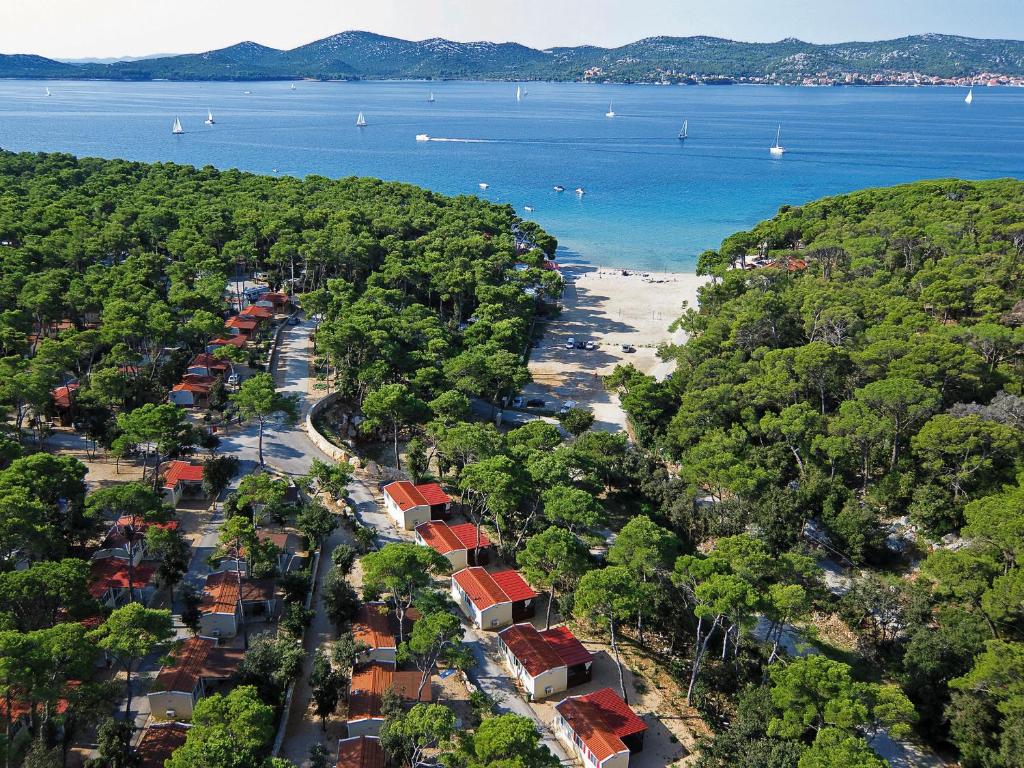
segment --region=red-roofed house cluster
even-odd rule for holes
[[[539,632],[530,622],[513,624],[499,633],[499,644],[508,665],[524,689],[534,701],[565,691],[569,687],[589,682],[592,674],[593,656],[566,626],[558,627]]]

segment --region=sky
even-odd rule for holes
[[[1024,0],[512,0],[289,0],[0,0],[0,53],[34,53],[55,58],[133,56],[160,53],[200,52],[248,40],[288,49],[342,31],[356,29],[411,39],[445,37],[456,40],[514,41],[541,48],[588,43],[612,47],[653,35],[710,35],[748,41],[770,41],[792,36],[813,42],[884,39],[925,32],[953,33],[976,37],[1024,38]]]

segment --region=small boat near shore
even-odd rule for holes
[[[486,190],[489,188],[489,184],[485,182],[480,182],[478,185],[481,190]]]
[[[359,112],[356,121],[355,125],[358,127],[366,127],[367,123],[364,116],[362,112]]]
[[[677,137],[681,141],[685,141],[688,137],[688,121],[684,120],[683,125]]]
[[[580,197],[584,196],[586,193],[585,189],[582,187],[577,187],[575,191],[576,195]]]
[[[208,110],[208,117],[205,121],[205,124],[211,126],[215,124],[215,120],[211,110]]]
[[[613,108],[613,104],[610,100],[608,110],[605,114],[605,118],[615,118],[616,114]]]
[[[181,135],[185,133],[179,119],[176,117],[173,123],[172,128],[172,134],[177,135]]]
[[[427,134],[417,134],[415,138],[416,142],[426,142],[430,140],[430,136]]]
[[[434,103],[436,100],[433,92],[430,92],[428,97],[427,100],[428,103]]]
[[[561,185],[555,185],[552,189],[556,192],[561,193],[565,191],[565,187]]]
[[[966,104],[970,105],[973,101],[973,87],[970,87],[967,95],[964,100]]]
[[[786,151],[784,147],[780,144],[781,128],[781,124],[777,131],[777,136],[774,144],[770,148],[770,154],[774,157],[781,157]]]

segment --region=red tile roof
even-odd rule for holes
[[[227,679],[234,673],[244,656],[244,650],[218,647],[214,639],[202,637],[190,637],[181,644],[175,652],[173,662],[169,665],[162,668],[157,676],[152,690],[157,691],[180,692],[191,693],[201,679]]]
[[[408,481],[396,481],[385,486],[383,490],[398,506],[403,511],[407,511],[415,507],[426,505],[427,502],[412,483]]]
[[[417,671],[396,671],[391,664],[372,663],[352,675],[350,687],[348,721],[382,718],[381,703],[382,696],[389,688],[406,701],[416,700],[416,692],[422,675]],[[427,702],[432,700],[431,686],[428,681],[419,697],[418,701]]]
[[[210,385],[183,381],[172,388],[172,392],[187,391],[197,394],[209,394],[211,388]]]
[[[593,656],[582,644],[566,626],[559,626],[538,633],[559,656],[564,664],[569,667],[594,661]]]
[[[518,572],[511,569],[495,572],[490,574],[493,579],[512,602],[516,602],[537,597],[538,593],[529,586]]]
[[[165,470],[165,478],[163,487],[166,489],[172,489],[176,486],[178,482],[202,482],[203,478],[203,466],[183,461],[171,461]]]
[[[554,707],[598,760],[602,761],[613,755],[628,750],[621,738],[645,731],[648,727],[611,688],[604,688],[586,695],[567,698]]]
[[[218,338],[209,342],[209,346],[233,346],[239,348],[243,348],[248,344],[245,338],[241,336],[229,336],[227,337]]]
[[[423,483],[415,486],[416,489],[427,504],[431,506],[451,503],[452,500],[438,483]]]
[[[545,640],[533,625],[529,623],[521,623],[510,626],[499,633],[499,637],[513,655],[523,666],[530,676],[536,677],[540,674],[565,665],[560,656]]]
[[[254,305],[250,305],[243,310],[239,315],[251,317],[262,320],[263,319],[269,319],[273,317],[273,312],[267,308]]]
[[[198,374],[192,374],[186,373],[181,377],[181,382],[186,383],[210,386],[216,382],[216,377]]]
[[[276,304],[283,304],[288,302],[289,298],[288,294],[280,292],[269,292],[264,294],[259,298],[262,300],[269,301]]]
[[[78,383],[74,382],[63,386],[55,388],[51,393],[54,404],[57,408],[66,409],[70,408],[72,395],[79,387]]]
[[[207,576],[202,597],[201,608],[204,613],[233,613],[239,601],[246,602],[268,601],[274,599],[274,584],[272,579],[253,579],[242,577],[240,582],[237,574],[233,570],[213,573]]]
[[[127,589],[129,582],[129,570],[127,560],[110,557],[92,561],[89,590],[91,597],[100,598],[110,589]],[[132,575],[132,585],[134,589],[141,589],[148,585],[156,569],[156,563],[140,563],[134,567]]]
[[[469,567],[453,574],[453,578],[459,585],[478,609],[483,610],[499,603],[515,602],[532,598],[538,594],[528,585],[516,571],[510,569],[489,574],[483,567]]]
[[[385,648],[397,648],[396,639],[391,629],[390,612],[383,603],[364,603],[359,609],[357,616],[352,625],[353,635],[356,641],[363,643],[372,649]]]
[[[383,488],[384,492],[392,498],[402,511],[406,511],[418,506],[430,506],[451,503],[451,499],[437,483],[428,483],[416,485],[404,480],[390,483]]]
[[[0,718],[5,722],[14,721],[22,717],[27,717],[32,713],[31,705],[17,698],[12,699],[10,712],[8,712],[6,696],[0,698]],[[62,697],[57,700],[55,708],[51,713],[59,715],[65,713],[68,708],[68,703],[67,699]],[[73,689],[81,684],[77,681],[68,681],[66,685],[67,690]]]
[[[416,527],[416,532],[426,544],[442,555],[458,550],[475,549],[477,540],[476,526],[471,523],[458,524],[452,527],[443,521],[428,521]],[[479,547],[491,547],[491,542],[481,530],[479,538]]]
[[[164,768],[165,762],[170,758],[174,751],[185,743],[188,731],[188,727],[179,723],[153,724],[145,729],[136,749],[141,760],[140,768]]]
[[[188,368],[197,367],[204,367],[213,370],[217,370],[226,371],[230,368],[230,364],[226,361],[220,359],[208,353],[199,353],[190,362]]]
[[[151,527],[159,528],[167,530],[177,530],[179,523],[176,519],[161,523],[146,522],[143,518],[135,516],[121,516],[111,527],[101,546],[101,549],[108,549],[127,545],[127,539],[124,528],[131,525],[139,533],[143,533]]]
[[[358,736],[340,740],[337,764],[337,768],[385,768],[385,755],[377,737],[369,736]]]
[[[238,328],[244,330],[255,330],[258,324],[255,319],[245,318],[238,316],[233,316],[226,321],[225,326],[229,328]]]

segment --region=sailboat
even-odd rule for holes
[[[521,102],[523,94],[521,86],[517,85],[516,94],[516,100],[517,102]]]
[[[293,91],[297,90],[296,89],[296,87],[294,83],[293,82],[290,86],[290,90]]]
[[[213,125],[215,124],[215,120],[212,111],[208,110],[208,117],[205,121],[206,126],[207,125]]]
[[[434,103],[436,100],[434,95],[433,92],[430,92],[427,101],[429,103]]]
[[[684,120],[684,123],[677,137],[681,141],[685,141],[688,137],[688,121]]]
[[[357,117],[356,123],[355,123],[357,127],[366,127],[367,123],[362,112],[360,112]]]
[[[614,118],[615,114],[612,103],[610,100],[608,110],[605,114],[605,118]]]
[[[966,104],[970,105],[973,101],[973,86],[969,90],[969,91],[964,100]]]
[[[45,88],[45,96],[49,97],[51,94],[49,87]]]
[[[777,131],[777,135],[775,143],[770,148],[770,154],[775,157],[783,156],[786,150],[780,143],[781,125],[780,125]]]
[[[488,183],[484,182],[480,182],[478,185],[481,190],[486,190],[488,189],[490,185]]]
[[[185,134],[179,119],[176,117],[172,126],[172,134],[177,135]]]

